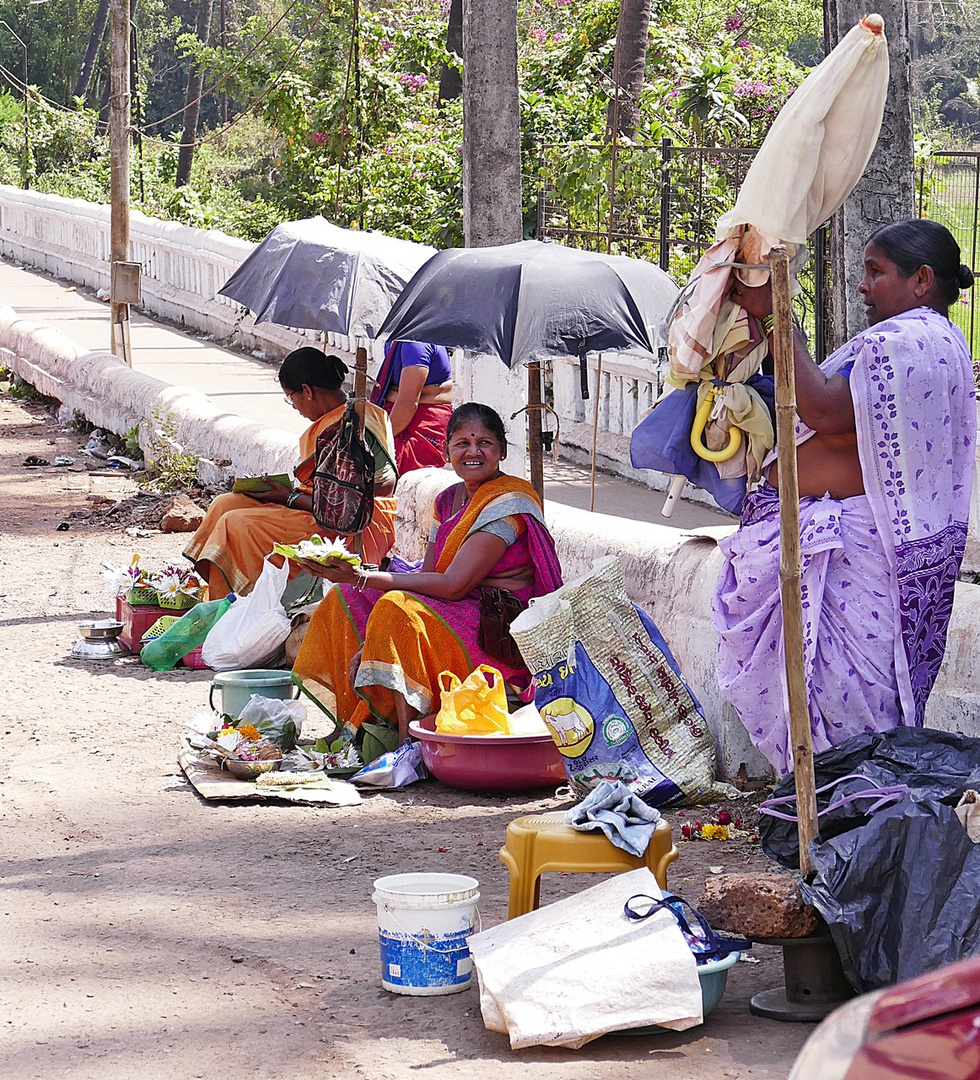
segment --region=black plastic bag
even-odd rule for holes
[[[821,843],[868,822],[867,803],[855,801],[827,814],[827,809],[831,804],[872,785],[882,789],[903,783],[914,801],[930,800],[955,805],[966,788],[980,788],[980,739],[933,730],[901,727],[889,732],[858,735],[814,757],[815,786],[819,789],[837,780],[836,787],[818,796],[819,839]],[[788,869],[799,869],[799,857],[796,822],[783,821],[761,814],[759,824],[760,841],[766,854]],[[794,794],[795,779],[789,774],[772,794],[774,799]],[[841,779],[855,774],[866,779],[870,783]]]
[[[876,989],[935,969],[945,963],[980,954],[980,908],[976,900],[980,878],[980,846],[971,843],[953,808],[966,788],[980,786],[980,739],[923,729],[900,728],[888,733],[857,736],[814,758],[817,787],[848,777],[818,798],[818,809],[823,809],[865,786],[884,788],[904,783],[908,790],[901,800],[868,813],[860,799],[821,816],[819,837],[809,846],[814,873],[801,883],[801,893],[828,924],[847,979],[858,992]],[[765,852],[785,866],[798,868],[797,824],[761,816],[760,835]],[[774,797],[793,793],[793,779],[789,777],[778,787]]]

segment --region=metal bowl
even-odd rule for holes
[[[82,640],[93,642],[100,641],[114,641],[120,634],[124,626],[123,622],[112,620],[102,620],[82,623],[78,625]]]
[[[275,759],[252,761],[246,761],[229,758],[225,758],[221,766],[239,780],[251,780],[264,773],[279,770],[283,759]]]

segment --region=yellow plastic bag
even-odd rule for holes
[[[462,682],[453,672],[443,671],[439,676],[441,706],[436,719],[436,731],[445,735],[509,734],[508,710],[504,681],[498,669],[482,664]]]

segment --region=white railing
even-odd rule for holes
[[[313,336],[265,323],[255,326],[253,316],[235,302],[215,294],[256,245],[210,230],[200,230],[131,213],[131,258],[143,264],[143,306],[147,311],[224,341],[278,356]],[[598,356],[589,356],[589,383],[594,396],[581,399],[578,358],[556,358],[552,364],[553,405],[561,421],[561,456],[579,463],[591,463],[596,396],[599,402],[596,460],[598,469],[624,476],[656,490],[666,490],[670,482],[661,473],[633,469],[629,463],[629,436],[640,418],[661,393],[665,363],[641,353],[603,354],[600,392],[595,394]],[[105,288],[109,282],[109,207],[0,185],[0,253],[78,283]],[[521,374],[508,373],[488,357],[485,363],[459,380],[463,395],[487,402],[508,415],[524,403]],[[980,473],[977,469],[966,565],[980,568]],[[329,334],[326,341],[334,349],[350,352],[355,345],[372,343]],[[688,484],[684,496],[711,505],[708,495]],[[520,456],[519,420],[510,433],[516,457]],[[377,362],[381,351],[371,348]]]
[[[130,219],[131,259],[142,264],[142,306],[147,312],[219,339],[277,357],[318,335],[263,323],[257,326],[248,310],[217,292],[256,245],[213,230],[202,230],[150,218],[134,210]],[[110,279],[110,211],[108,206],[0,185],[0,254],[50,272],[57,277],[95,288],[108,288]],[[349,353],[358,344],[341,335],[329,334],[326,342],[332,347]]]

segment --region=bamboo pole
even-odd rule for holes
[[[594,511],[595,505],[595,494],[597,443],[597,438],[599,419],[599,409],[602,386],[601,382],[602,376],[602,356],[600,352],[598,356],[593,429],[592,438],[592,457],[590,473],[590,512]]]
[[[799,519],[799,493],[795,438],[796,400],[789,264],[786,248],[778,247],[769,255],[773,301],[773,342],[776,396],[776,436],[778,452],[778,479],[780,514],[780,582],[784,635],[785,665],[789,704],[790,738],[793,751],[795,788],[796,792],[801,874],[806,875],[811,868],[807,845],[818,834],[812,740],[804,668]]]
[[[530,482],[543,502],[544,498],[542,426],[541,406],[542,402],[541,389],[541,366],[539,362],[527,363],[527,411],[528,455],[530,470]]]

